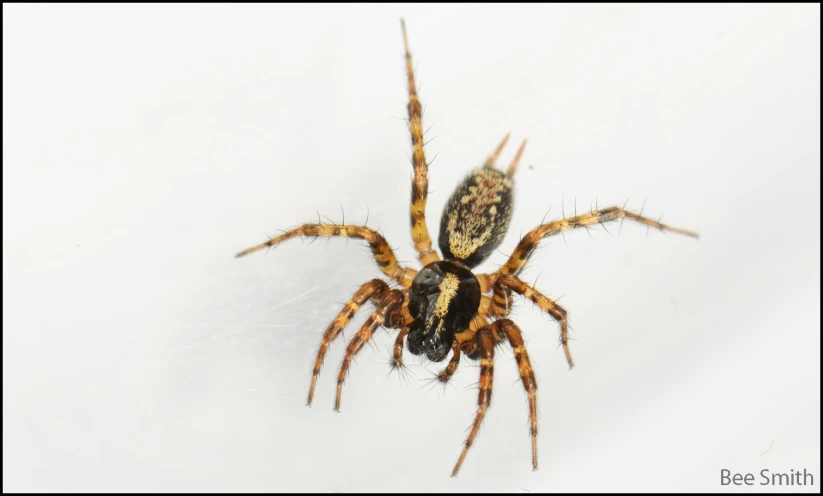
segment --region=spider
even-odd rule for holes
[[[477,434],[491,401],[496,346],[506,342],[511,345],[522,383],[528,395],[532,467],[538,468],[537,435],[537,384],[520,329],[510,318],[514,292],[533,302],[559,323],[561,344],[570,369],[574,364],[568,346],[567,310],[520,279],[518,275],[542,239],[576,229],[614,221],[628,219],[659,229],[697,238],[697,233],[669,226],[616,206],[593,210],[588,213],[541,224],[522,237],[509,259],[492,274],[476,274],[471,270],[486,259],[502,242],[512,215],[514,175],[526,144],[525,139],[505,172],[494,166],[508,139],[507,134],[481,167],[470,172],[456,188],[444,208],[438,238],[441,255],[433,248],[425,215],[428,189],[428,166],[424,151],[421,101],[418,97],[405,25],[401,19],[408,87],[408,126],[411,138],[413,174],[410,211],[411,233],[422,270],[400,266],[385,237],[369,227],[343,224],[308,223],[236,254],[240,257],[295,237],[345,237],[365,240],[370,246],[374,259],[384,275],[402,288],[393,290],[386,281],[376,278],[361,285],[324,333],[314,364],[307,402],[311,405],[319,372],[330,345],[362,306],[370,302],[376,307],[365,323],[349,342],[338,374],[334,409],[339,411],[343,384],[353,359],[379,328],[400,329],[393,346],[392,368],[403,367],[403,349],[434,362],[443,362],[451,350],[451,359],[436,379],[446,383],[456,371],[462,356],[480,362],[478,407],[473,424],[452,473],[456,477]]]

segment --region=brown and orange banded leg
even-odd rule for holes
[[[447,365],[436,377],[438,381],[444,384],[448,382],[457,370],[461,356],[461,344],[457,341],[455,341],[452,347],[453,356],[452,357]]]
[[[404,341],[407,335],[410,331],[410,327],[404,327],[397,336],[394,344],[393,351],[393,356],[391,364],[392,368],[396,369],[404,367],[404,362],[403,364],[402,358],[404,347]]]
[[[496,275],[492,274],[474,274],[477,278],[480,285],[480,290],[482,294],[484,294],[492,290],[493,285],[496,279],[495,280]]]
[[[501,285],[497,284],[493,286],[492,302],[490,310],[491,315],[498,318],[502,318],[508,316],[511,312],[513,301],[513,296],[511,290],[507,289]]]
[[[486,295],[481,295],[480,302],[477,312],[476,317],[479,316],[485,317],[491,315],[491,312],[493,304],[493,299]],[[482,327],[485,326],[486,320],[483,320],[484,324]],[[478,330],[478,328],[474,330]]]
[[[346,304],[325,332],[315,360],[307,403],[309,406],[312,403],[317,380],[319,374],[326,354],[332,342],[348,324],[360,307],[371,299],[378,301],[389,290],[388,286],[383,280],[375,279],[362,285],[361,287]]]
[[[470,324],[469,328],[462,332],[455,335],[455,340],[459,346],[462,354],[472,360],[477,360],[480,356],[480,348],[476,336],[478,331],[490,325],[489,320],[485,317],[477,314]]]
[[[464,447],[451,475],[456,476],[466,456],[469,449],[474,442],[491,400],[494,368],[494,351],[495,343],[494,334],[491,327],[484,327],[478,331],[475,338],[479,349],[480,359],[480,373],[478,403],[478,409],[469,436],[465,442]],[[495,322],[493,326],[499,325]]]
[[[564,353],[570,368],[574,366],[568,345],[567,313],[565,309],[518,278],[511,276],[501,276],[498,280],[498,285],[510,289],[535,303],[540,308],[554,318],[560,324],[560,341],[563,347]]]
[[[404,299],[400,309],[391,315],[393,322],[389,323],[388,327],[397,328],[401,329],[396,338],[393,350],[393,355],[391,365],[392,369],[399,369],[404,367],[402,359],[405,338],[410,331],[410,325],[413,323],[414,319],[411,315],[408,307],[410,296],[408,291],[404,291]]]
[[[339,412],[342,391],[342,387],[353,358],[371,338],[374,332],[384,324],[388,315],[398,309],[403,301],[403,293],[398,290],[392,290],[387,294],[355,336],[349,343],[338,375],[337,388],[334,408]]]
[[[410,212],[412,237],[422,265],[425,266],[432,262],[440,260],[437,252],[433,250],[425,215],[428,189],[427,164],[424,149],[422,117],[422,106],[418,97],[407,36],[405,22],[401,19],[408,82],[409,102],[407,106],[412,147],[414,174],[412,185],[411,204]]]
[[[541,240],[547,237],[559,234],[572,229],[591,226],[617,220],[629,219],[657,229],[697,238],[699,236],[694,232],[666,225],[618,207],[611,207],[590,212],[586,214],[556,221],[539,226],[524,236],[507,262],[495,274],[506,274],[517,275],[538,245]]]
[[[533,469],[537,470],[538,466],[537,436],[538,430],[536,396],[537,386],[535,377],[519,327],[512,321],[508,319],[499,320],[501,330],[505,335],[513,350],[519,373],[524,387],[528,396],[532,457]]]
[[[400,266],[391,248],[384,237],[373,229],[362,226],[322,224],[304,224],[304,225],[273,238],[266,242],[246,249],[236,254],[236,257],[241,257],[262,249],[274,246],[288,239],[299,237],[344,237],[362,239],[368,242],[375,260],[384,274],[400,283],[405,287],[410,287],[417,271],[413,269]]]
[[[397,320],[396,324],[390,327],[397,328],[402,328],[411,325],[415,319],[412,316],[408,307],[410,299],[410,295],[408,291],[404,291],[404,298],[403,303],[401,307],[395,316]]]

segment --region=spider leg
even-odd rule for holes
[[[502,285],[496,283],[493,287],[492,303],[489,311],[491,315],[501,318],[509,315],[513,305],[513,296],[511,291]]]
[[[401,330],[396,338],[393,350],[393,355],[391,365],[392,369],[398,369],[404,367],[402,359],[405,338],[410,331],[410,325],[413,323],[414,319],[411,315],[408,307],[410,299],[409,291],[404,291],[404,297],[403,302],[400,308],[390,316],[387,326],[393,328],[400,328]]]
[[[535,289],[518,278],[511,276],[501,276],[498,280],[498,285],[508,288],[532,301],[540,308],[554,318],[560,324],[560,340],[563,347],[564,353],[570,368],[574,366],[568,345],[567,311],[549,298],[543,295]]]
[[[264,243],[246,249],[236,254],[238,258],[268,247],[274,246],[288,239],[299,237],[341,237],[362,239],[368,242],[375,260],[384,274],[400,283],[405,287],[410,287],[417,271],[413,269],[400,266],[391,248],[384,237],[373,229],[363,226],[324,224],[317,224],[309,223],[275,237]]]
[[[456,371],[458,367],[461,356],[460,343],[455,341],[452,347],[453,355],[446,367],[441,372],[437,374],[436,379],[440,382],[444,384],[448,382]]]
[[[403,293],[399,290],[392,290],[387,294],[355,336],[349,343],[338,376],[335,404],[334,408],[339,412],[343,384],[345,380],[349,367],[355,354],[360,351],[365,344],[370,340],[375,330],[382,326],[386,320],[388,315],[395,311],[403,302]]]
[[[410,211],[412,236],[421,264],[425,266],[432,262],[440,260],[437,252],[432,249],[432,242],[425,217],[425,213],[428,190],[427,164],[424,151],[422,116],[422,106],[418,97],[414,76],[412,61],[406,31],[405,22],[401,19],[408,84],[409,102],[407,106],[412,147],[414,175],[412,184],[411,205]]]
[[[391,368],[396,369],[403,368],[404,366],[402,359],[405,338],[410,331],[410,325],[413,323],[414,319],[411,315],[408,307],[410,298],[409,291],[403,291],[404,295],[403,303],[398,310],[390,315],[388,320],[386,326],[392,328],[399,328],[401,330],[395,340],[393,348],[393,355],[391,363]]]
[[[493,299],[485,295],[481,295],[480,302],[477,313],[477,316],[489,316],[493,305]],[[484,319],[484,326],[486,322]]]
[[[377,302],[389,289],[388,285],[383,281],[379,279],[375,279],[362,285],[361,287],[346,304],[324,333],[316,358],[313,369],[311,383],[308,395],[307,405],[311,405],[317,381],[325,356],[332,342],[348,324],[360,307],[367,302],[372,299]]]
[[[480,347],[476,338],[477,333],[482,329],[491,326],[489,319],[483,315],[478,313],[470,323],[469,328],[455,335],[455,340],[458,344],[463,355],[472,360],[476,360],[480,358]]]
[[[697,238],[697,233],[663,224],[619,207],[615,206],[597,210],[589,213],[560,220],[541,225],[531,231],[522,238],[515,250],[505,265],[501,266],[495,275],[504,274],[517,275],[542,239],[551,236],[564,233],[569,230],[581,227],[586,227],[607,222],[624,219],[629,219],[658,229]]]
[[[476,339],[480,352],[480,373],[478,403],[478,409],[469,436],[465,442],[464,447],[451,475],[456,476],[468,452],[476,437],[485,414],[490,404],[492,391],[494,362],[494,354],[495,340],[491,327],[484,327],[477,332]]]
[[[394,344],[393,351],[392,367],[396,369],[404,366],[402,359],[403,352],[404,346],[404,340],[407,335],[410,331],[410,327],[404,327],[397,336]]]
[[[537,386],[535,377],[519,327],[512,321],[508,319],[498,321],[512,348],[519,372],[524,387],[528,395],[530,427],[530,431],[532,450],[532,463],[535,470],[538,468],[537,456],[537,435],[538,431],[537,414],[536,394]]]
[[[495,276],[488,274],[474,274],[477,278],[480,286],[481,293],[486,293],[492,290],[495,280]]]
[[[410,295],[408,290],[403,290],[404,298],[401,307],[394,313],[390,315],[388,327],[401,329],[411,325],[415,319],[412,316],[408,307],[410,299]]]

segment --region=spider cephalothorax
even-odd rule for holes
[[[407,345],[410,352],[416,355],[424,354],[428,359],[437,362],[442,361],[450,351],[456,332],[465,329],[476,314],[480,304],[481,294],[479,281],[469,269],[456,262],[448,261],[433,262],[422,269],[415,278],[410,289],[408,307],[413,319],[407,339]]]
[[[570,368],[573,363],[568,347],[566,310],[517,277],[542,238],[575,229],[617,220],[630,219],[661,230],[697,237],[695,233],[669,226],[618,207],[609,207],[539,225],[523,237],[506,263],[490,274],[475,274],[472,269],[488,257],[502,243],[512,215],[513,177],[525,146],[525,140],[505,172],[495,169],[495,163],[508,139],[507,134],[482,167],[471,172],[457,187],[444,208],[439,235],[439,246],[444,259],[433,249],[425,214],[428,185],[427,163],[424,152],[421,103],[418,98],[405,29],[402,23],[409,94],[408,110],[414,169],[410,210],[412,238],[423,268],[419,271],[400,266],[391,248],[381,234],[365,226],[323,224],[306,224],[239,253],[239,257],[295,237],[350,237],[366,240],[383,275],[400,284],[401,289],[391,289],[384,280],[374,279],[362,285],[325,331],[315,361],[307,403],[312,403],[317,378],[329,346],[362,306],[368,302],[375,304],[374,311],[349,343],[338,374],[335,408],[339,410],[343,384],[353,358],[380,327],[399,329],[393,350],[392,367],[403,367],[403,347],[434,362],[443,361],[452,351],[452,358],[437,378],[446,383],[455,372],[462,356],[480,361],[478,408],[473,425],[452,475],[456,475],[477,433],[491,400],[495,346],[506,342],[511,345],[521,380],[528,397],[533,468],[537,468],[537,430],[536,381],[519,327],[509,317],[514,292],[530,300],[559,323],[561,343]]]

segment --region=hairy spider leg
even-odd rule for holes
[[[480,373],[478,403],[478,409],[469,435],[464,444],[464,447],[451,475],[456,476],[468,452],[476,437],[483,419],[491,401],[494,367],[494,353],[495,341],[492,328],[487,326],[479,330],[475,337],[480,354]],[[497,321],[492,326],[498,325]]]
[[[375,330],[382,326],[390,313],[395,311],[403,302],[403,293],[399,290],[391,290],[385,297],[358,332],[354,338],[349,342],[338,376],[336,396],[334,409],[339,411],[343,384],[345,380],[349,367],[354,357],[371,338]]]
[[[503,319],[486,326],[475,332],[471,329],[457,335],[459,346],[471,357],[480,359],[480,380],[479,385],[478,408],[472,428],[456,465],[451,476],[456,476],[468,452],[476,437],[485,414],[490,405],[493,381],[494,359],[494,347],[507,339],[512,348],[523,386],[528,394],[532,459],[533,469],[537,469],[537,440],[538,428],[537,415],[536,380],[519,327],[509,319]]]
[[[262,249],[274,246],[285,240],[298,237],[345,237],[362,239],[368,242],[375,260],[384,274],[406,287],[410,287],[417,271],[410,268],[405,268],[399,265],[393,251],[384,237],[373,229],[363,226],[323,224],[317,224],[309,223],[275,237],[264,243],[246,249],[236,254],[236,257],[241,257]]]
[[[471,360],[477,360],[480,356],[480,348],[476,337],[479,330],[490,326],[491,324],[488,318],[482,315],[478,314],[471,321],[467,329],[459,333],[455,334],[455,340],[459,346],[461,353]]]
[[[388,285],[383,281],[379,279],[374,279],[362,285],[362,286],[344,306],[323,335],[322,341],[317,353],[313,369],[307,404],[311,405],[313,398],[317,380],[326,354],[332,341],[336,338],[347,325],[361,306],[370,300],[378,303],[384,294],[389,291]]]
[[[425,266],[441,259],[432,246],[432,242],[428,229],[425,214],[428,190],[427,164],[424,151],[422,119],[422,106],[417,94],[411,57],[404,20],[401,19],[408,84],[409,102],[407,106],[408,114],[408,124],[411,137],[414,173],[412,184],[410,216],[411,220],[411,233],[421,264]]]
[[[410,298],[409,291],[403,290],[404,297],[402,306],[394,313],[389,316],[390,318],[388,326],[392,328],[402,328],[411,325],[415,319],[411,314],[409,308],[409,300]]]
[[[491,292],[495,281],[491,274],[474,274],[478,281],[480,285],[481,293],[486,293]]]
[[[539,308],[547,313],[557,321],[560,326],[560,339],[569,367],[575,366],[570,353],[568,342],[567,311],[549,298],[543,295],[535,289],[518,278],[511,276],[501,276],[498,280],[498,285],[510,289],[535,303]]]
[[[500,284],[495,284],[493,287],[492,304],[490,308],[490,314],[495,317],[501,318],[509,315],[513,305],[513,296],[511,290]]]
[[[486,295],[481,295],[480,303],[477,311],[477,315],[486,316],[490,315],[491,308],[493,303],[492,298]]]
[[[393,356],[391,364],[392,368],[400,368],[404,366],[402,358],[404,347],[404,340],[410,331],[410,327],[404,327],[398,334],[395,340],[393,348]]]
[[[467,330],[455,335],[455,339],[459,341],[463,346],[463,351],[466,351],[465,346],[474,343],[475,336],[479,330],[490,325],[491,321],[484,314],[478,313],[471,321]]]
[[[439,373],[438,373],[436,377],[438,381],[444,384],[448,382],[457,370],[461,356],[460,343],[456,340],[452,346],[453,355],[446,367]]]
[[[477,333],[482,329],[492,325],[489,319],[492,302],[491,298],[482,294],[477,314],[471,320],[467,329],[455,334],[455,342],[458,346],[459,350],[469,358],[475,360],[479,358],[479,347],[476,338]]]
[[[537,411],[537,400],[536,395],[537,387],[535,375],[529,359],[525,344],[518,326],[512,321],[508,319],[498,321],[501,328],[513,350],[514,355],[522,382],[528,396],[533,470],[538,468],[537,434],[538,432]]]
[[[507,262],[492,277],[502,274],[517,275],[523,267],[541,240],[547,237],[559,234],[572,229],[591,226],[621,219],[630,219],[657,229],[697,238],[697,234],[691,231],[669,226],[615,206],[594,211],[590,213],[560,220],[541,225],[524,236]]]

